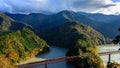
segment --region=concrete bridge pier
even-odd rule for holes
[[[109,53],[108,58],[107,68],[110,68],[110,64],[111,58],[111,53],[110,55]]]
[[[45,64],[45,68],[47,68],[47,64]]]

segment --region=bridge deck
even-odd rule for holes
[[[116,54],[120,53],[120,50],[117,51],[105,52],[98,53],[100,56],[112,54]]]
[[[35,66],[39,66],[43,65],[56,63],[61,62],[68,61],[72,61],[76,59],[77,58],[79,57],[77,56],[73,56],[71,57],[65,57],[53,59],[46,60],[42,61],[32,62],[27,64],[17,65],[17,68],[29,68],[30,67],[31,68]]]
[[[42,61],[32,62],[27,64],[17,65],[17,68],[32,68],[33,67],[34,68],[34,66],[38,66],[50,64],[61,62],[66,61],[72,61],[78,58],[80,56],[72,56],[70,57],[65,57],[52,59]],[[120,53],[120,51],[113,51],[109,52],[104,52],[98,53],[100,56],[112,54],[116,54]]]

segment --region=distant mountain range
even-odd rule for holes
[[[43,32],[47,32],[44,30],[50,30],[48,29],[53,28],[58,27],[58,26],[63,24],[69,20],[75,20],[73,21],[83,22],[81,23],[86,24],[92,27],[96,30],[100,32],[106,37],[112,38],[112,39],[117,35],[120,33],[116,30],[120,27],[119,24],[120,26],[120,16],[118,15],[110,15],[96,14],[92,14],[80,12],[67,11],[63,11],[56,14],[48,15],[47,15],[35,13],[32,13],[28,15],[20,14],[14,14],[6,13],[6,15],[7,15],[18,21],[26,22],[34,27],[34,28],[39,30]],[[40,27],[42,28],[39,28]]]
[[[88,17],[93,20],[100,22],[109,23],[111,23],[117,20],[117,22],[120,18],[120,15],[106,15],[97,13],[95,14],[86,13],[80,12],[80,14],[82,14]]]

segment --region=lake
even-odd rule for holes
[[[31,59],[21,63],[22,64],[24,64],[30,62],[39,61],[47,59],[52,59],[56,58],[65,57],[66,51],[67,53],[67,48],[58,47],[54,46],[51,46],[50,48],[50,52],[47,52],[37,56],[37,57]],[[64,62],[59,62],[61,63],[50,64],[46,65],[49,67],[47,68],[74,68],[71,64]],[[38,67],[33,67],[36,68],[45,68],[45,66],[40,66]]]
[[[39,61],[47,59],[59,58],[60,57],[65,57],[66,51],[67,53],[67,48],[55,47],[57,46],[51,46],[50,51],[51,52],[42,53],[44,54],[39,55],[36,57],[24,62],[22,62],[22,64],[30,62]],[[119,45],[113,46],[115,45],[106,45],[102,46],[98,46],[99,52],[103,52],[114,51],[118,50],[120,47]],[[64,62],[59,62],[61,63],[49,64],[48,63],[48,68],[74,68],[71,64]],[[120,63],[120,54],[114,54],[112,55],[111,56],[111,60],[112,62],[116,61]],[[106,56],[100,56],[102,59],[104,63],[104,65],[106,65],[108,61],[108,55],[104,55]],[[38,67],[34,67],[37,68],[45,68],[45,66],[40,66]]]

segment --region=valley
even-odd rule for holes
[[[120,53],[120,7],[120,0],[0,0],[0,68],[120,68],[120,57],[119,59]]]
[[[14,68],[15,64],[19,64],[21,62],[25,63],[30,62],[36,60],[41,60],[59,57],[62,56],[79,56],[79,58],[77,60],[70,62],[66,65],[66,63],[64,62],[57,65],[58,66],[60,65],[60,66],[64,65],[65,68],[71,68],[69,67],[75,68],[81,68],[79,67],[86,68],[92,68],[90,67],[97,68],[103,68],[104,66],[103,62],[99,55],[98,54],[98,50],[97,46],[100,45],[111,44],[112,38],[113,37],[118,33],[116,27],[115,29],[112,23],[109,23],[102,22],[98,20],[95,21],[94,16],[92,18],[91,15],[87,17],[87,15],[83,13],[79,13],[71,11],[63,11],[56,14],[48,15],[33,13],[28,15],[22,14],[14,14],[4,13],[6,14],[0,13],[0,57],[4,59],[2,60],[6,60],[5,62],[1,62],[3,63],[0,66],[2,66],[4,67],[4,65],[7,67]],[[10,60],[8,65],[5,65],[6,63],[7,60]],[[109,26],[107,27],[101,27],[104,25],[108,26],[106,25],[109,24]],[[88,54],[86,55],[81,57],[80,54]],[[56,66],[56,65],[50,65],[51,68]],[[116,29],[116,31],[111,33],[108,33]],[[29,59],[31,59],[31,60],[24,62],[22,62]],[[34,57],[38,57],[40,59],[32,58]],[[112,30],[111,31],[112,27],[111,28],[112,25],[114,29]],[[118,22],[116,25],[119,24]],[[62,48],[58,48],[61,47],[63,47]],[[65,48],[67,48],[67,49],[63,49]],[[109,35],[111,34],[112,36]],[[58,50],[58,54],[57,52]]]

